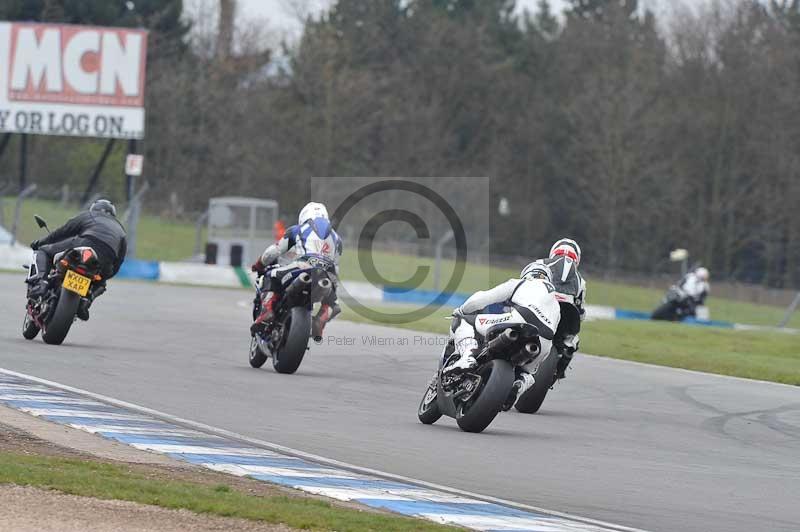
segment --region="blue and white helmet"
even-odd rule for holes
[[[327,208],[323,204],[315,202],[310,202],[301,209],[298,219],[298,224],[301,225],[307,221],[319,218],[329,219]]]
[[[536,279],[545,280],[552,283],[552,273],[549,267],[541,261],[536,261],[529,264],[521,271],[520,278],[529,280]]]

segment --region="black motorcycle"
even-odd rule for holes
[[[90,247],[77,247],[54,256],[54,266],[45,280],[46,288],[40,295],[29,296],[22,331],[24,338],[32,340],[41,332],[44,343],[58,345],[63,343],[74,321],[81,301],[90,297],[95,297],[106,289],[100,274],[101,266],[95,250]],[[39,228],[48,229],[45,220],[38,216],[34,216]],[[34,273],[35,265],[25,266],[29,271],[29,279]]]
[[[466,432],[482,432],[504,408],[511,394],[516,375],[514,369],[532,362],[540,353],[539,332],[536,326],[528,323],[515,309],[504,315],[479,315],[476,319],[485,323],[492,323],[485,332],[480,330],[482,348],[477,358],[478,366],[473,370],[458,374],[445,374],[442,369],[449,365],[456,355],[452,340],[446,347],[437,373],[430,383],[418,408],[418,419],[425,424],[433,424],[443,415],[455,418],[459,427]]]
[[[275,305],[273,318],[263,333],[257,333],[252,336],[249,355],[250,365],[254,368],[260,368],[271,357],[273,367],[278,373],[291,374],[297,371],[308,348],[308,341],[311,333],[313,305],[322,301],[330,296],[334,286],[332,279],[331,265],[318,263],[309,259],[296,262],[296,268],[289,273],[292,277],[285,289],[283,295]],[[262,294],[266,290],[257,281],[253,320],[261,313]],[[321,337],[314,340],[321,341]]]
[[[676,321],[681,321],[688,317],[694,317],[696,313],[696,305],[693,299],[685,294],[681,289],[673,285],[670,288],[662,301],[661,305],[656,308],[651,315],[651,320]]]

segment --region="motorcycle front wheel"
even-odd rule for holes
[[[437,398],[437,392],[438,376],[433,378],[427,389],[422,399],[418,408],[418,419],[424,424],[433,424],[441,418],[442,414],[438,405]]]
[[[257,336],[251,336],[251,340],[249,356],[249,362],[252,367],[257,369],[262,367],[266,361],[268,357],[261,350]]]
[[[40,330],[31,316],[29,311],[27,309],[26,311],[22,329],[22,333],[24,338],[28,340],[33,340],[38,334]]]

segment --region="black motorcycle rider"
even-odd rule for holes
[[[585,316],[586,283],[578,270],[581,258],[581,248],[575,240],[563,238],[556,241],[551,248],[548,258],[538,260],[528,266],[540,262],[548,266],[552,273],[552,283],[558,295],[570,297],[580,316],[579,323],[575,324],[578,330]],[[563,379],[566,375],[566,370],[579,346],[579,338],[577,334],[571,335],[558,335],[554,340],[554,344],[560,351],[562,355],[557,366],[557,379]],[[561,319],[566,320],[566,315]]]
[[[54,257],[59,253],[78,247],[85,246],[90,247],[96,252],[101,268],[102,281],[96,284],[92,293],[82,300],[77,312],[77,317],[84,321],[89,320],[89,309],[94,299],[105,291],[106,281],[117,274],[125,258],[127,251],[126,231],[116,217],[116,208],[109,200],[99,199],[92,204],[89,209],[66,222],[63,226],[53,231],[44,238],[33,241],[30,246],[35,252],[35,270],[26,281],[29,285],[28,297],[37,297],[43,294],[47,288],[46,281],[53,263]]]

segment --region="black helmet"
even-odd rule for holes
[[[105,199],[99,199],[93,202],[89,210],[92,213],[104,213],[116,217],[116,209],[114,205],[109,200]]]

